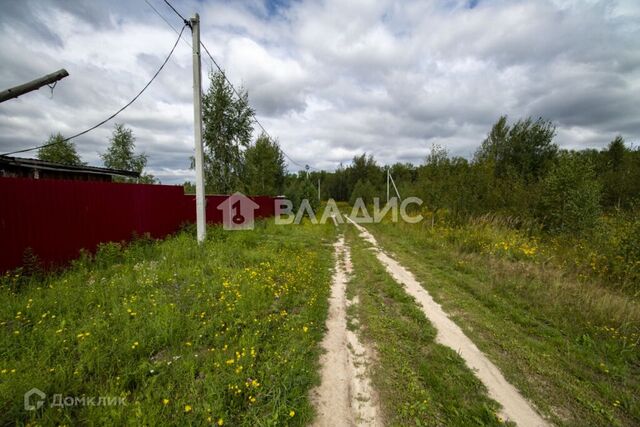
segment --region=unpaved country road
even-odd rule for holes
[[[414,297],[421,306],[423,312],[437,330],[436,341],[456,351],[486,387],[490,397],[502,405],[501,415],[506,419],[515,423],[521,427],[533,427],[550,425],[533,408],[531,404],[522,396],[516,388],[506,381],[499,369],[490,361],[447,315],[409,271],[381,250],[373,236],[366,229],[347,217],[348,221],[352,223],[360,232],[360,236],[372,245],[377,258],[384,266],[396,282],[403,285],[407,293]]]
[[[321,368],[321,385],[311,392],[311,398],[317,410],[317,416],[313,425],[327,427],[350,426],[382,426],[377,397],[371,385],[367,372],[369,364],[368,351],[362,344],[355,333],[347,329],[347,316],[346,311],[349,303],[346,297],[346,285],[352,270],[349,250],[342,235],[334,245],[336,262],[336,267],[332,283],[328,318],[326,324],[328,330],[321,344],[325,352],[320,358]]]

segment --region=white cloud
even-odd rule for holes
[[[568,148],[601,147],[620,132],[632,143],[640,138],[640,8],[636,1],[508,0],[481,0],[472,8],[469,1],[296,1],[282,7],[259,0],[203,3],[187,0],[174,3],[187,17],[197,10],[202,18],[202,38],[235,85],[244,85],[262,123],[296,162],[331,169],[364,151],[375,154],[379,162],[422,161],[433,142],[445,146],[452,154],[470,156],[500,114],[513,118],[542,115],[558,124],[557,142]],[[72,75],[58,84],[51,100],[47,88],[0,105],[0,152],[40,144],[50,133],[59,131],[69,135],[91,125],[118,109],[142,87],[161,63],[177,36],[144,2],[77,3],[53,0],[44,7],[34,0],[11,4],[0,18],[1,87],[8,87],[65,66]],[[181,182],[192,175],[188,168],[193,145],[191,51],[182,41],[169,64],[146,93],[115,120],[133,128],[139,149],[148,153],[150,170],[166,182]],[[97,165],[112,128],[110,124],[75,141],[83,158]],[[182,25],[179,20],[160,0],[148,0],[178,28]],[[211,65],[203,56],[204,76]]]

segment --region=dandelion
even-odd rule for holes
[[[166,398],[165,397],[162,401],[163,405],[165,405],[165,406],[169,404],[170,402],[170,400]]]
[[[217,422],[217,423],[219,426],[223,426],[224,424],[224,420],[221,418],[219,418]]]
[[[306,326],[303,327],[303,332],[306,333],[308,332],[308,327]]]
[[[185,413],[188,413],[192,411],[192,409],[191,405],[185,405],[184,410]]]
[[[291,417],[294,417],[295,416],[295,412],[296,411],[292,410],[289,412],[289,416]]]
[[[185,346],[189,346],[188,347],[192,346],[192,342],[185,342]]]

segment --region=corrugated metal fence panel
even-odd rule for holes
[[[102,242],[129,240],[134,234],[141,235],[148,233],[155,238],[161,238],[176,231],[185,223],[195,221],[195,196],[184,195],[182,186],[127,184],[88,181],[38,180],[18,178],[0,178],[0,272],[21,266],[26,248],[31,248],[45,267],[61,265],[77,257],[82,248],[92,251]],[[222,221],[221,212],[217,207],[227,196],[207,196],[207,221],[216,223]],[[274,199],[270,197],[252,197],[260,206],[256,213],[258,217],[272,216],[274,212]]]

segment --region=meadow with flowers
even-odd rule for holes
[[[307,225],[278,227],[265,220],[252,232],[226,232],[213,227],[201,248],[188,230],[162,241],[140,240],[125,246],[117,243],[103,244],[95,256],[85,255],[64,271],[53,274],[6,274],[1,278],[0,338],[0,424],[53,425],[101,424],[176,425],[305,425],[313,415],[307,391],[317,382],[318,343],[323,335],[332,262],[333,226]],[[45,403],[35,411],[24,411],[23,394],[34,387],[47,394]],[[85,404],[59,405],[55,395],[80,399]]]

